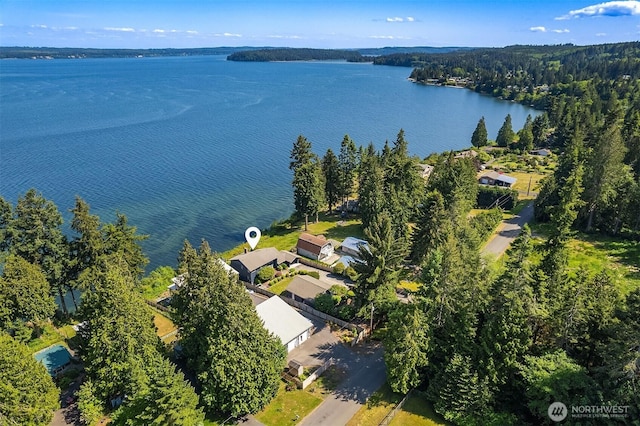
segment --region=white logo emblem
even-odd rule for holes
[[[565,419],[568,415],[568,411],[566,405],[561,402],[553,402],[548,408],[548,415],[551,420],[555,422],[559,422]]]

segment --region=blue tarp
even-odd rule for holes
[[[63,367],[70,363],[71,355],[65,346],[59,345],[53,345],[35,354],[34,355],[35,359],[44,365],[51,376],[55,376]]]

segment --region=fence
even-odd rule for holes
[[[404,397],[385,417],[379,424],[379,426],[386,426],[390,423],[397,413],[402,407],[413,392],[413,389],[407,393]]]
[[[314,371],[312,374],[303,381],[302,382],[302,389],[305,389],[307,387],[321,375],[332,365],[334,361],[333,358],[331,358],[328,360]]]
[[[158,303],[150,300],[145,300],[147,304],[163,312],[168,312],[170,311],[169,308]]]

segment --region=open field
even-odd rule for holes
[[[640,242],[635,241],[615,239],[606,236],[585,234],[579,233],[570,243],[569,267],[575,272],[580,268],[586,268],[592,275],[605,270],[610,273],[623,294],[626,294],[640,287]]]
[[[412,394],[407,400],[400,411],[395,416],[390,423],[390,426],[400,426],[404,425],[421,426],[433,426],[450,425],[436,413],[434,411],[430,403],[424,400],[422,396],[418,394]]]
[[[323,399],[306,391],[297,389],[290,391],[286,391],[284,383],[281,383],[278,393],[268,406],[262,411],[255,415],[256,419],[267,426],[289,425],[296,424],[322,402]]]
[[[153,319],[157,331],[156,332],[159,337],[165,336],[177,330],[176,326],[170,319],[165,316],[161,314],[156,312]]]

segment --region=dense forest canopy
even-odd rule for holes
[[[346,60],[350,62],[370,62],[373,58],[363,56],[356,50],[315,49],[300,48],[279,48],[275,49],[266,49],[237,52],[229,55],[227,59],[231,61],[265,62],[268,61],[297,61],[320,60]]]

